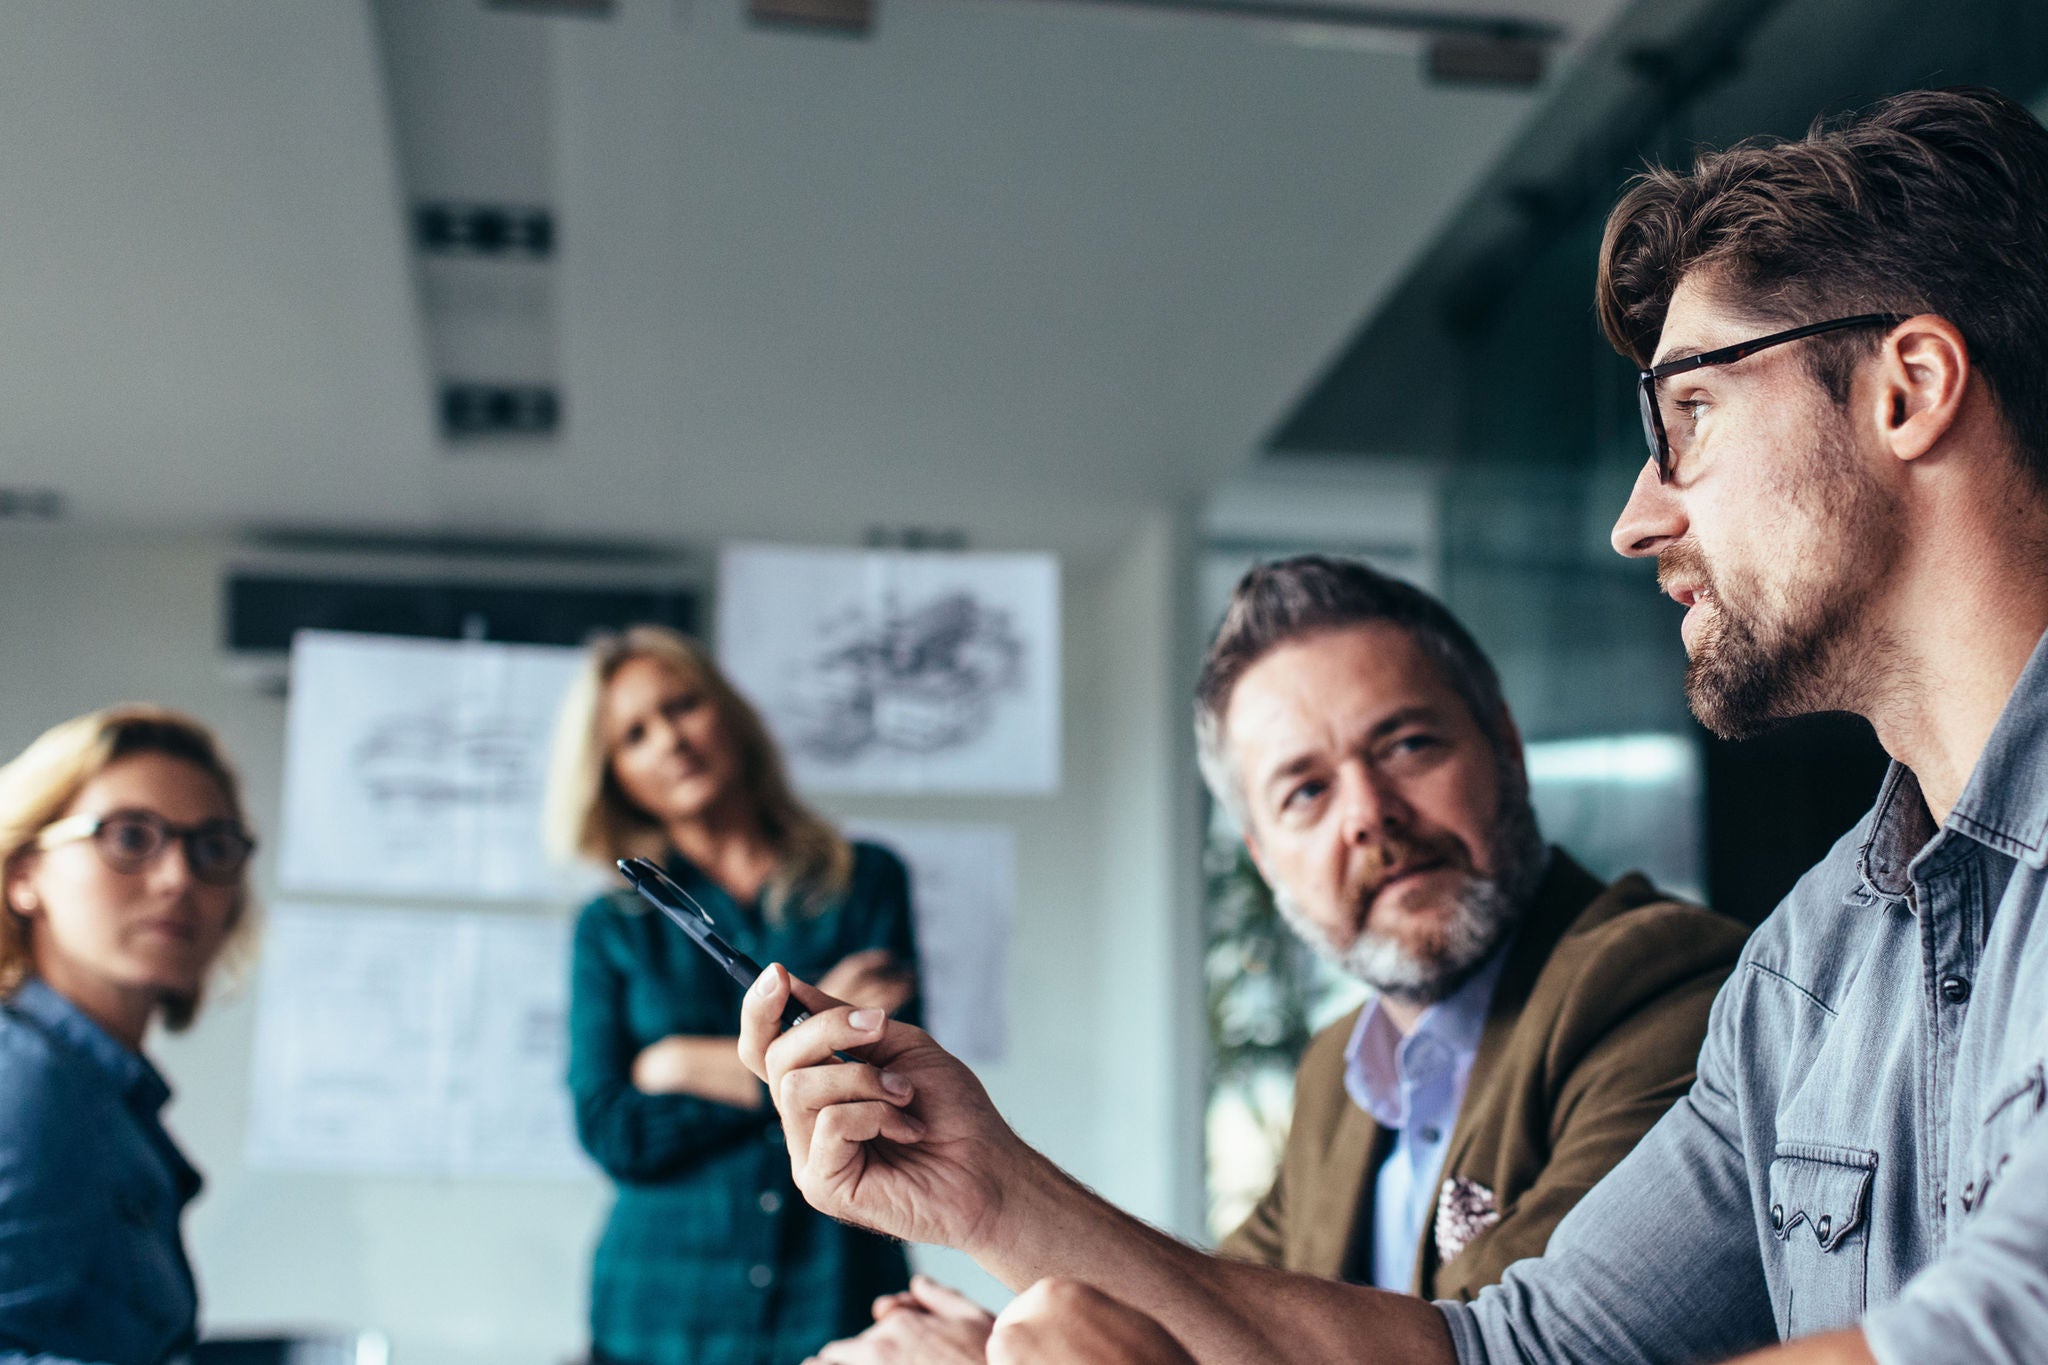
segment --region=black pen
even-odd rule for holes
[[[732,946],[719,935],[708,912],[651,860],[639,857],[618,860],[617,867],[638,894],[661,911],[728,972],[734,980],[749,989],[765,970],[749,956]],[[793,992],[782,1009],[781,1021],[785,1030],[795,1027],[813,1016],[796,1001]],[[844,1061],[860,1060],[835,1050],[834,1055]]]

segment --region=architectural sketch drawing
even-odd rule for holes
[[[849,836],[871,840],[894,850],[907,865],[917,940],[926,1027],[940,1043],[969,1063],[999,1062],[1007,1056],[1007,1008],[1011,937],[1017,903],[1016,837],[1010,827],[960,822],[860,820],[848,827]]]
[[[720,660],[760,709],[783,747],[799,784],[813,790],[1042,792],[1057,789],[1059,765],[1058,572],[1051,556],[740,547],[729,548],[722,559],[717,640]]]
[[[540,841],[540,817],[555,708],[581,660],[575,649],[304,632],[294,648],[280,875],[287,890],[390,894],[411,897],[564,900],[577,890],[573,879],[548,865]]]
[[[821,647],[810,659],[795,661],[786,694],[788,712],[802,752],[825,763],[845,763],[875,748],[926,755],[970,744],[987,733],[1001,699],[1022,687],[1025,647],[1007,611],[978,600],[972,593],[956,590],[922,603],[887,602],[879,619],[857,605],[815,626]]]
[[[566,1061],[568,920],[502,911],[450,913],[364,905],[276,906],[266,931],[258,989],[248,1145],[249,1162],[258,1169],[588,1180],[592,1170],[575,1143],[569,1098],[560,1081]]]

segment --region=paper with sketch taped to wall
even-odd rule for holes
[[[719,661],[761,711],[781,746],[798,785],[812,791],[1051,793],[1060,782],[1060,655],[1057,560],[1050,555],[812,549],[739,544],[721,556],[717,640]]]
[[[592,1169],[577,1147],[565,1088],[568,924],[564,919],[497,912],[441,912],[369,907],[280,905],[266,928],[258,988],[248,1156],[252,1167],[281,1170],[559,1179],[585,1177]]]
[[[541,811],[556,710],[580,664],[581,652],[572,648],[305,631],[294,640],[279,875],[285,890],[444,898],[569,900],[591,885],[587,875],[551,867],[542,845]]]
[[[943,1045],[968,1062],[1002,1061],[1007,1049],[1007,990],[1010,942],[1017,897],[1015,833],[1006,826],[959,822],[862,820],[849,825],[848,835],[884,845],[901,856],[909,871],[927,1030]]]

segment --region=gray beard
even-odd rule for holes
[[[1453,894],[1449,914],[1424,951],[1392,936],[1363,929],[1349,947],[1337,949],[1287,888],[1276,884],[1271,888],[1275,906],[1292,930],[1330,964],[1380,993],[1413,1003],[1432,1004],[1452,994],[1484,963],[1520,921],[1543,870],[1546,852],[1525,794],[1509,801],[1510,809],[1493,836],[1492,863],[1498,870],[1493,877],[1465,876]]]

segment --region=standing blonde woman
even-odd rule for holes
[[[569,1080],[582,1144],[618,1184],[617,1199],[595,1255],[591,1312],[594,1357],[608,1365],[787,1365],[867,1323],[876,1296],[903,1290],[909,1276],[901,1246],[818,1215],[795,1192],[773,1107],[736,1055],[741,989],[657,913],[623,890],[594,900],[579,915],[573,951]],[[622,856],[653,857],[712,913],[726,939],[756,959],[812,970],[834,995],[915,1020],[916,976],[906,872],[898,858],[876,845],[850,843],[795,798],[763,721],[691,639],[646,625],[597,642],[561,711],[549,797],[549,835],[557,851],[607,866]]]
[[[194,1344],[197,1295],[179,1232],[182,1212],[201,1180],[159,1122],[170,1090],[141,1050],[152,1022],[181,1030],[193,1020],[215,960],[252,936],[246,873],[253,845],[232,772],[204,726],[164,708],[125,705],[74,719],[45,733],[0,771],[0,870],[4,870],[5,913],[0,913],[0,1363],[151,1365],[185,1354]]]

